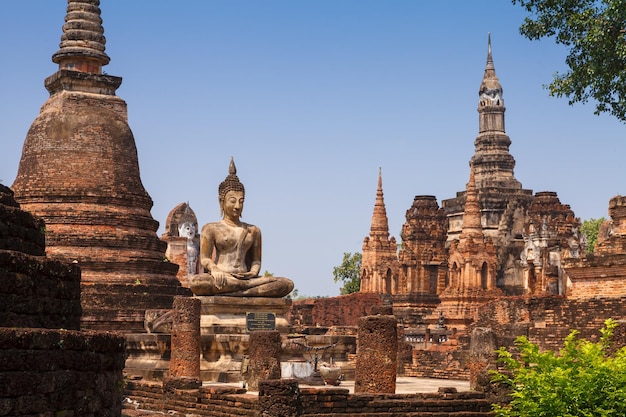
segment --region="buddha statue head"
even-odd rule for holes
[[[198,230],[197,223],[195,216],[187,203],[185,210],[179,220],[178,231],[178,235],[181,237],[185,237],[189,239],[195,238]]]
[[[234,192],[241,193],[242,196],[245,196],[245,189],[243,184],[239,180],[236,174],[236,168],[233,157],[231,157],[229,168],[229,173],[223,182],[219,184],[218,191],[218,199],[220,207],[220,215],[223,216],[224,214],[224,204],[226,196],[229,192]],[[241,207],[240,215],[241,213],[244,207]]]

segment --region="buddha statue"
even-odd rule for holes
[[[197,233],[197,225],[193,220],[189,214],[189,207],[188,205],[181,219],[181,222],[178,228],[178,235],[187,239],[186,248],[187,271],[188,275],[199,273],[198,263],[199,253],[199,241]]]
[[[256,226],[241,221],[245,194],[244,185],[237,179],[235,163],[231,157],[228,176],[218,187],[218,199],[222,217],[222,221],[205,224],[202,228],[200,236],[200,262],[205,272],[189,276],[190,289],[197,296],[217,295],[248,297],[283,297],[293,290],[294,285],[291,279],[271,276],[260,276],[262,250],[260,229]]]

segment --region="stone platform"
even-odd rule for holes
[[[283,298],[213,296],[196,296],[201,302],[200,328],[201,332],[201,379],[205,381],[228,382],[241,382],[244,378],[245,363],[249,344],[249,335],[247,319],[249,315],[257,317],[267,316],[276,319],[270,321],[284,337],[291,331],[286,315],[291,305],[291,299]],[[147,323],[146,330],[150,333],[127,334],[127,344],[129,356],[126,362],[126,371],[130,374],[139,376],[151,380],[161,380],[168,372],[171,348],[171,310],[154,310],[146,312]],[[290,359],[285,357],[285,361]]]
[[[259,314],[270,313],[274,315],[275,319],[275,330],[278,330],[281,334],[285,334],[289,332],[289,324],[286,318],[286,314],[289,310],[291,306],[292,300],[287,298],[251,297],[205,296],[197,296],[201,301],[201,317],[200,326],[202,335],[233,334],[242,334],[247,333],[246,318],[249,313]]]

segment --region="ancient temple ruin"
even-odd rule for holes
[[[14,188],[15,202],[9,189],[0,185],[0,265],[3,297],[0,306],[1,363],[0,386],[12,402],[2,401],[0,414],[29,415],[50,411],[27,395],[47,396],[58,415],[81,415],[100,407],[109,415],[119,415],[123,365],[130,378],[125,394],[161,411],[176,409],[187,414],[259,415],[270,399],[291,401],[307,415],[369,415],[374,410],[400,416],[409,409],[448,415],[450,402],[462,415],[489,415],[490,404],[482,393],[394,394],[396,375],[468,379],[476,364],[474,344],[491,353],[496,345],[511,346],[514,336],[524,334],[544,348],[555,348],[572,327],[582,327],[584,336],[595,334],[605,317],[626,318],[626,198],[618,195],[609,201],[609,217],[593,254],[585,256],[586,244],[572,209],[559,201],[556,192],[525,190],[512,172],[516,162],[509,152],[511,141],[505,132],[503,90],[497,77],[489,43],[485,72],[479,91],[479,130],[465,188],[439,206],[434,195],[417,195],[406,213],[401,249],[389,231],[380,171],[370,231],[364,241],[361,293],[295,303],[283,297],[291,288],[273,297],[233,298],[231,294],[200,294],[195,297],[187,290],[189,275],[199,275],[197,219],[188,204],[182,203],[171,211],[162,240],[156,238],[157,222],[149,215],[152,202],[141,182],[134,139],[128,123],[125,101],[115,95],[122,79],[101,73],[108,61],[98,0],[69,0],[60,49],[52,57],[60,69],[44,82],[50,95],[27,135]],[[326,348],[347,379],[356,379],[356,364],[390,390],[351,395],[342,387],[298,388],[298,370],[307,361],[302,345],[310,352]],[[289,380],[258,381],[259,396],[247,395],[244,388],[201,386],[202,380],[243,381],[250,348],[250,331],[280,332],[272,343],[272,360]],[[163,380],[173,376],[194,378],[194,387],[176,387],[141,378]],[[35,382],[61,381],[65,391],[42,392]],[[385,323],[357,328],[364,315]],[[263,357],[269,349],[260,348],[252,356]],[[97,329],[124,331],[122,337]],[[182,306],[172,311],[172,299]],[[28,376],[27,384],[15,374]],[[366,327],[368,337],[358,335]]]
[[[489,38],[486,66],[479,90],[478,110],[479,118],[479,132],[475,140],[475,152],[470,161],[470,179],[465,190],[458,192],[454,198],[444,199],[440,208],[435,196],[417,195],[407,213],[401,234],[402,244],[398,250],[394,238],[389,236],[380,178],[371,230],[363,246],[362,277],[361,292],[372,292],[391,296],[395,314],[399,314],[407,324],[436,323],[442,316],[460,331],[472,322],[478,305],[502,295],[536,295],[565,294],[567,284],[563,269],[563,260],[583,257],[585,244],[584,237],[579,233],[580,221],[569,207],[561,203],[555,192],[534,192],[524,188],[514,175],[515,160],[509,151],[511,141],[505,131],[503,88],[496,74]]]
[[[173,295],[186,293],[175,276],[179,266],[164,259],[166,244],[157,237],[158,222],[151,217],[152,200],[141,183],[135,140],[128,123],[126,102],[115,94],[122,81],[120,77],[104,74],[101,69],[111,61],[105,50],[105,40],[98,0],[69,0],[59,49],[51,58],[60,68],[44,82],[50,95],[30,128],[25,140],[17,176],[12,188],[23,209],[43,218],[46,224],[46,252],[50,257],[79,265],[82,272],[82,324],[84,328],[129,331],[143,330],[144,313],[147,308],[170,308]]]

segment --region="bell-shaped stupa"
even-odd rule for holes
[[[141,181],[136,146],[128,121],[126,102],[115,94],[122,78],[103,74],[101,68],[108,63],[98,0],[69,0],[59,49],[51,59],[59,65],[59,70],[44,81],[50,96],[30,128],[25,140],[16,180],[12,186],[17,200],[25,210],[42,217],[46,224],[46,251],[49,256],[79,265],[82,271],[82,325],[86,328],[131,332],[143,330],[145,309],[171,308],[172,296],[185,292],[176,277],[177,265],[167,262],[165,255],[166,244],[157,237],[158,222],[153,219],[150,212],[153,203]]]

